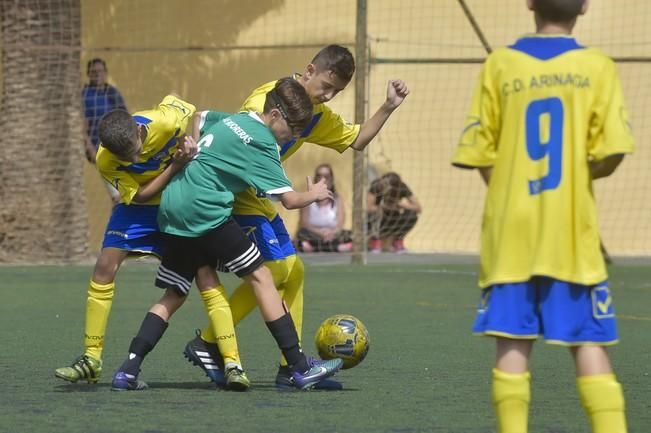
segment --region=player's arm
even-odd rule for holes
[[[197,145],[195,140],[191,136],[186,136],[183,141],[178,147],[173,157],[172,161],[163,172],[149,182],[139,187],[136,193],[133,197],[132,201],[138,203],[144,203],[162,191],[176,173],[180,171],[185,165],[188,162],[193,158],[197,151]]]
[[[624,158],[624,154],[615,154],[598,161],[590,161],[589,166],[591,175],[593,180],[605,177],[612,175],[619,165],[620,165]]]
[[[233,114],[231,113],[207,110],[205,111],[199,111],[195,112],[192,118],[190,127],[191,129],[191,133],[189,133],[195,141],[199,141],[199,139],[205,130],[214,124]]]
[[[372,117],[362,124],[359,134],[356,140],[350,147],[358,151],[362,151],[373,139],[381,129],[390,116],[402,103],[409,93],[407,85],[401,80],[389,80],[387,90],[387,98],[380,108],[374,113]]]
[[[614,172],[622,161],[625,154],[633,152],[634,146],[634,141],[628,116],[624,101],[623,92],[614,61],[608,60],[605,64],[600,77],[602,81],[596,88],[596,109],[592,115],[588,145],[588,156],[590,173],[593,180],[609,176]]]
[[[484,183],[488,186],[492,172],[493,167],[491,166],[486,167],[469,165],[456,162],[453,162],[452,165],[458,168],[471,170],[476,169]]]
[[[289,191],[279,194],[279,199],[286,209],[296,209],[305,207],[316,201],[328,199],[332,199],[334,194],[329,190],[325,178],[316,183],[312,183],[311,177],[307,177],[308,190],[303,192]]]
[[[478,170],[481,177],[485,184],[488,185],[490,181],[490,179],[492,172],[492,167],[479,167]]]
[[[499,136],[500,115],[498,91],[491,77],[491,59],[490,55],[480,73],[479,79],[474,91],[470,110],[455,153],[452,162],[453,166],[464,169],[477,169],[484,183],[488,186],[492,174],[492,170],[497,156],[496,144]]]
[[[201,128],[205,119],[205,113],[207,113],[203,111],[201,112],[197,111],[193,116],[191,124],[191,136],[195,141],[199,141]]]

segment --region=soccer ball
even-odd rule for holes
[[[351,368],[359,364],[367,355],[369,348],[369,336],[366,328],[363,323],[353,316],[349,315],[335,315],[325,320],[319,327],[316,333],[315,340],[316,347],[321,358],[326,359],[341,358],[343,361],[343,369]]]

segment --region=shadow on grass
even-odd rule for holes
[[[182,390],[203,389],[213,391],[218,388],[210,382],[146,382],[149,386],[148,390],[165,389],[177,389]],[[54,387],[55,392],[71,393],[72,392],[97,392],[111,390],[111,383],[105,383],[91,384],[83,383],[71,383],[67,384],[61,384]]]
[[[202,390],[226,392],[237,392],[235,391],[230,391],[224,388],[215,386],[212,382],[156,382],[146,381],[149,387],[147,390],[169,389],[186,390]],[[269,381],[267,382],[254,382],[248,392],[268,392],[287,393],[308,392],[312,393],[335,392],[356,392],[360,390],[356,388],[347,388],[344,384],[344,389],[337,390],[319,389],[312,389],[303,391],[293,388],[277,388],[274,382]],[[63,383],[55,386],[53,392],[70,393],[86,393],[103,392],[111,389],[111,383],[105,383],[89,384],[87,383]]]

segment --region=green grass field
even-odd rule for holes
[[[144,364],[141,376],[152,387],[144,392],[118,393],[110,391],[110,377],[118,367],[147,309],[162,293],[152,285],[155,268],[153,264],[129,263],[119,274],[104,356],[104,375],[98,385],[67,384],[54,378],[53,369],[67,364],[82,351],[86,282],[91,272],[90,266],[64,266],[0,267],[2,349],[0,353],[0,431],[6,433],[45,432],[226,432],[433,432],[486,433],[495,431],[490,399],[490,374],[494,353],[491,339],[473,337],[469,331],[478,298],[474,265],[308,266],[303,330],[306,352],[315,354],[312,337],[320,322],[331,314],[349,313],[358,317],[368,326],[372,348],[363,364],[336,376],[346,385],[343,392],[277,392],[273,386],[278,358],[274,343],[256,310],[237,329],[243,361],[254,387],[247,394],[215,390],[200,370],[186,362],[180,352],[197,327],[203,326],[206,318],[196,290],[173,319],[166,335]],[[611,352],[626,393],[630,433],[651,432],[651,309],[651,267],[616,266],[611,269],[611,285],[619,318],[621,343]],[[538,344],[532,359],[533,382],[530,433],[581,433],[590,431],[576,394],[572,366],[566,349]],[[224,282],[231,290],[237,281],[229,276]]]

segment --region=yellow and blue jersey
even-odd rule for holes
[[[480,288],[497,284],[527,281],[534,276],[545,276],[577,284],[592,285],[606,280],[607,274],[601,253],[595,200],[593,194],[589,163],[612,155],[632,152],[634,145],[619,78],[614,62],[599,50],[579,45],[572,36],[525,36],[511,46],[499,49],[489,55],[482,68],[469,115],[452,164],[464,167],[492,167],[482,222]]]
[[[131,203],[139,188],[161,174],[169,164],[177,146],[177,140],[184,135],[189,121],[196,110],[195,106],[173,95],[168,95],[154,109],[137,112],[133,114],[133,118],[139,125],[143,125],[147,130],[147,134],[142,146],[141,154],[137,163],[122,160],[100,145],[96,160],[96,165],[102,177],[119,191],[121,198],[121,202],[127,205]],[[160,192],[146,202],[140,204],[151,205],[158,205],[160,201]]]
[[[281,161],[284,161],[296,152],[303,144],[307,142],[333,149],[341,153],[354,143],[360,131],[360,125],[348,123],[339,114],[334,113],[325,103],[314,104],[312,120],[300,137],[283,144],[279,144],[280,149]],[[278,213],[275,207],[269,199],[257,195],[255,189],[249,189],[236,196],[235,205],[233,211],[234,215],[255,215],[264,216],[271,222]],[[267,93],[275,87],[277,80],[262,85],[253,91],[243,104],[239,111],[246,111],[263,112]]]

